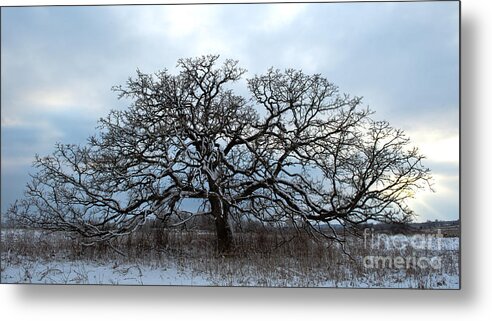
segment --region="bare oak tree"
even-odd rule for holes
[[[409,140],[402,131],[391,127],[387,122],[372,120],[370,110],[361,107],[361,98],[340,94],[337,87],[319,75],[307,75],[297,70],[273,70],[247,80],[251,99],[236,95],[228,86],[241,79],[245,71],[238,66],[237,61],[227,60],[218,67],[218,55],[178,60],[179,75],[172,75],[166,70],[150,75],[139,72],[123,86],[113,88],[121,98],[131,99],[132,104],[126,111],[111,111],[108,117],[100,120],[99,133],[82,146],[57,144],[53,155],[36,158],[35,165],[37,170],[27,188],[25,198],[15,203],[10,211],[28,224],[46,229],[77,232],[91,242],[103,241],[133,232],[151,218],[168,220],[170,225],[182,224],[199,215],[211,216],[215,224],[218,252],[232,251],[234,219],[240,220],[245,217],[262,222],[284,224],[337,240],[341,239],[333,225],[348,227],[369,221],[390,222],[408,222],[414,214],[405,203],[415,192],[429,183],[430,171],[421,164],[423,157],[416,148],[409,148]],[[186,204],[191,198],[198,205],[192,210]]]

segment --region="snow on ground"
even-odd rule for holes
[[[122,285],[210,285],[210,282],[189,270],[179,268],[175,266],[159,267],[155,266],[136,264],[121,264],[116,263],[108,264],[79,261],[69,262],[36,262],[25,258],[22,263],[18,265],[7,266],[1,273],[1,283],[8,283],[66,284],[99,284]]]
[[[459,238],[440,238],[438,243],[434,242],[424,248],[413,248],[410,240],[405,240],[403,245],[397,242],[402,240],[401,236],[391,236],[385,246],[375,247],[373,243],[363,244],[356,243],[357,248],[365,248],[357,258],[359,265],[343,264],[339,266],[317,266],[313,264],[315,268],[311,269],[309,262],[301,264],[294,258],[282,258],[276,261],[250,261],[246,258],[175,257],[167,256],[160,260],[156,258],[144,261],[135,260],[131,262],[115,259],[99,259],[95,261],[81,260],[68,260],[61,256],[54,256],[50,259],[42,259],[17,254],[10,251],[2,252],[0,283],[74,284],[143,285],[245,286],[292,287],[345,287],[368,288],[422,288],[455,289],[459,288]],[[372,255],[376,257],[384,255],[393,259],[399,255],[405,260],[409,254],[417,259],[423,256],[442,258],[443,268],[416,270],[401,268],[361,268],[362,255]],[[295,267],[303,267],[301,271]]]
[[[367,270],[361,273],[356,273],[348,268],[340,279],[327,277],[325,271],[321,270],[313,271],[307,275],[290,268],[282,267],[271,267],[271,271],[260,271],[254,265],[246,266],[235,263],[227,264],[215,273],[199,268],[194,269],[173,263],[163,264],[121,263],[115,262],[61,261],[37,261],[27,258],[22,258],[18,263],[6,265],[2,261],[1,283],[73,284],[143,285],[184,285],[207,286],[248,286],[289,287],[345,287],[368,288],[426,288],[459,289],[459,269],[456,265],[454,272],[430,271],[421,274],[417,273],[409,273],[405,270],[379,270],[375,269]]]
[[[135,264],[108,264],[79,261],[69,262],[37,262],[25,259],[22,264],[8,266],[1,272],[1,283],[66,284],[96,284],[119,285],[174,285],[217,286],[275,286],[292,287],[301,286],[334,287],[381,288],[438,288],[455,289],[459,288],[459,276],[435,273],[424,277],[409,276],[402,271],[383,276],[376,272],[354,277],[346,280],[320,280],[321,275],[315,276],[319,281],[312,283],[305,279],[307,276],[297,274],[293,271],[280,271],[283,278],[276,279],[274,274],[269,280],[264,280],[260,275],[238,276],[211,276],[204,273],[196,273],[189,269],[174,265],[166,266],[155,266]]]

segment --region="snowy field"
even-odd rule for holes
[[[137,258],[131,260],[117,256],[112,256],[88,259],[75,259],[58,251],[37,257],[32,253],[22,255],[17,247],[9,247],[8,238],[19,237],[19,233],[2,233],[2,246],[1,269],[1,283],[71,284],[144,285],[230,286],[330,287],[455,289],[459,288],[459,238],[442,238],[437,242],[426,243],[425,249],[417,243],[401,245],[401,237],[392,236],[380,244],[370,244],[371,248],[353,254],[353,261],[342,254],[336,257],[322,258],[310,257],[309,262],[294,258],[286,258],[270,257],[266,259],[225,257],[175,256],[164,253],[161,257],[141,259]],[[429,263],[423,270],[405,266],[417,262],[421,257],[439,259],[439,266],[432,267]],[[368,255],[382,259],[382,255],[397,266],[367,266]],[[360,243],[359,248],[368,246]],[[41,238],[40,234],[32,238]],[[397,248],[388,249],[388,246]]]
[[[276,279],[272,278],[267,280],[255,275],[248,276],[242,275],[230,275],[226,278],[215,278],[204,273],[197,273],[190,269],[173,265],[167,267],[133,264],[109,264],[78,261],[70,262],[38,262],[26,259],[21,264],[6,266],[1,275],[2,283],[72,284],[129,285],[176,285],[199,286],[264,286],[303,287],[308,286],[325,287],[390,288],[443,288],[457,289],[459,285],[459,276],[435,273],[424,278],[408,277],[404,272],[396,273],[381,278],[377,272],[368,274],[364,277],[357,277],[351,280],[322,280],[322,275],[315,276],[316,281],[310,282],[308,276],[300,275],[294,271],[285,270],[279,271],[278,276],[284,275],[288,278]]]
[[[211,282],[190,270],[183,269],[176,266],[147,266],[139,264],[98,263],[94,262],[75,261],[69,262],[66,261],[38,262],[28,258],[24,258],[20,264],[7,266],[2,272],[2,283],[35,283],[58,284],[99,284],[122,285],[211,285]]]

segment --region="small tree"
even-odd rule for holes
[[[408,139],[401,130],[392,128],[386,121],[374,121],[369,110],[361,107],[361,98],[340,94],[337,87],[319,75],[306,75],[301,71],[290,69],[283,72],[271,68],[267,73],[247,80],[251,100],[237,95],[227,86],[239,80],[246,71],[238,67],[237,61],[227,60],[217,67],[218,55],[178,60],[179,74],[173,76],[166,70],[150,75],[139,72],[123,86],[113,88],[121,98],[131,99],[132,104],[126,111],[111,111],[108,117],[100,120],[99,133],[82,146],[57,144],[53,155],[35,158],[36,171],[28,185],[25,198],[15,203],[10,210],[25,223],[46,229],[75,232],[85,237],[88,242],[105,241],[117,236],[131,233],[152,217],[179,225],[199,215],[211,216],[214,220],[218,252],[229,252],[233,246],[232,219],[246,217],[262,222],[272,222],[296,227],[337,240],[341,239],[332,223],[347,227],[369,221],[392,222],[408,222],[414,214],[405,202],[430,181],[429,170],[421,165],[422,157],[416,148],[410,149]],[[186,204],[189,199],[198,200],[198,205],[192,212]]]

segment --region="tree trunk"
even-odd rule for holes
[[[214,217],[216,229],[217,243],[217,250],[219,254],[230,254],[233,250],[233,237],[231,228],[229,224],[228,219],[229,214],[228,207],[220,198],[216,197],[211,197],[210,201],[212,213]]]
[[[216,218],[215,220],[217,239],[217,250],[219,254],[230,254],[233,250],[233,237],[231,229],[227,220],[227,216],[224,218]]]

